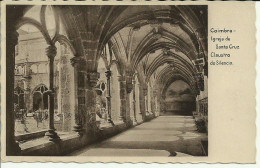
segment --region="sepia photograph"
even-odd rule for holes
[[[6,5],[6,111],[4,115],[5,127],[5,139],[3,148],[6,156],[48,156],[89,157],[93,156],[116,157],[208,157],[208,122],[208,59],[208,5],[202,5]]]

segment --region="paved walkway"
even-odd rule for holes
[[[69,155],[76,156],[76,155],[83,156],[203,156],[204,154],[201,144],[201,140],[208,137],[204,134],[196,132],[196,127],[194,123],[194,119],[190,116],[161,116],[151,121],[144,123],[126,131],[115,136],[102,142],[95,144],[79,150],[72,153]]]

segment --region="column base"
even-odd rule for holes
[[[81,125],[77,125],[73,127],[73,131],[77,133],[79,136],[83,136],[83,130]]]
[[[60,137],[58,135],[55,131],[55,129],[49,129],[46,133],[45,135],[49,140],[50,141],[56,142],[60,141]]]
[[[115,125],[111,118],[109,120],[108,118],[108,123],[110,123],[113,127]]]
[[[122,116],[120,116],[119,119],[121,121],[126,122],[126,118]]]
[[[138,125],[138,122],[136,118],[134,118],[133,121],[133,126]]]

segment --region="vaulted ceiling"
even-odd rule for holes
[[[161,84],[164,91],[170,84],[176,80],[182,80],[189,84],[194,94],[197,93],[202,79],[203,66],[207,60],[207,44],[204,44],[207,38],[207,6],[191,6],[187,7],[179,6],[130,6],[122,12],[114,22],[114,27],[108,32],[114,35],[110,39],[111,45],[114,51],[127,66],[133,71],[140,69],[145,82],[148,82],[152,76]]]
[[[193,5],[195,6],[178,5],[174,6],[164,5],[159,6],[139,5],[123,6],[125,5],[113,6],[78,5],[62,6],[58,5],[53,7],[58,10],[54,15],[59,15],[63,23],[68,38],[74,47],[76,55],[85,57],[88,71],[96,71],[100,57],[110,55],[103,52],[108,47],[109,52],[114,54],[117,59],[125,70],[121,74],[127,73],[134,74],[138,70],[139,76],[143,81],[148,83],[151,78],[155,79],[164,88],[174,81],[180,79],[188,83],[195,94],[203,88],[202,84],[204,71],[207,64],[207,6]],[[40,12],[44,12],[42,7]]]

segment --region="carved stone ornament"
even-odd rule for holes
[[[125,81],[125,77],[123,76],[118,76],[118,81],[120,82]]]
[[[84,67],[86,64],[86,63],[85,59],[79,56],[76,56],[70,59],[70,61],[72,66],[76,68]]]
[[[136,24],[133,28],[134,31],[136,31],[140,30],[140,27],[142,27],[138,24]]]
[[[155,96],[157,96],[157,91],[155,89],[153,92],[154,97]]]
[[[131,92],[133,89],[133,84],[131,83],[127,83],[129,84],[126,84],[127,93],[131,93]]]
[[[201,91],[204,91],[204,80],[201,78],[200,77],[198,84]]]
[[[100,77],[100,73],[96,72],[88,72],[87,74],[87,78],[90,86],[93,87],[95,87],[96,86],[98,81]]]
[[[162,50],[164,55],[168,56],[169,54],[170,49],[168,48],[163,48],[163,50]]]
[[[206,38],[204,36],[205,32],[204,34],[205,31],[203,27],[201,27],[196,30],[198,37],[204,39],[202,38]]]
[[[146,97],[148,90],[147,88],[143,88],[143,92]]]
[[[154,32],[153,38],[158,40],[159,39],[162,37],[162,34],[159,32],[155,33]]]
[[[47,47],[46,50],[46,54],[51,60],[51,58],[54,59],[54,57],[55,57],[57,53],[57,48],[53,45],[51,45]]]
[[[206,61],[204,67],[203,65],[204,75],[208,77],[208,63]]]
[[[110,78],[112,74],[113,73],[109,70],[105,72],[106,77],[109,78]]]

